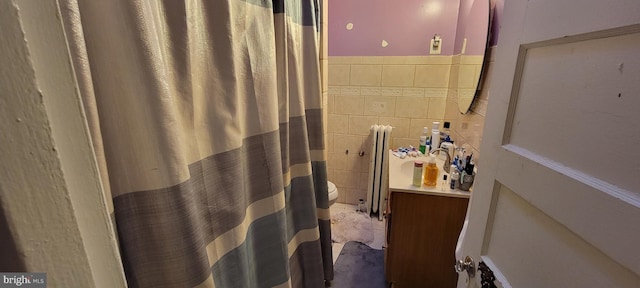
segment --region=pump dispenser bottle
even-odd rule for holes
[[[439,126],[440,122],[433,122],[432,132],[431,139],[431,149],[432,151],[436,149],[440,148],[440,137]]]
[[[438,178],[438,169],[436,165],[436,159],[435,155],[431,154],[430,153],[427,166],[424,169],[424,185],[432,187],[436,186]]]

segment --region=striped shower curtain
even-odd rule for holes
[[[124,269],[130,287],[324,287],[324,281],[333,279],[324,141],[323,136],[319,67],[318,0],[287,1],[241,0],[60,0],[60,8],[88,123],[104,184],[116,225]]]

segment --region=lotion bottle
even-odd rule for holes
[[[436,159],[435,155],[431,154],[429,156],[429,160],[427,165],[424,169],[424,185],[427,186],[433,187],[437,185],[438,175],[438,169],[436,165]]]
[[[436,149],[440,148],[440,137],[439,126],[440,122],[433,122],[432,132],[431,137],[431,149],[432,151]]]

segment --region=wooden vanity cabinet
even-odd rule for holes
[[[394,288],[413,287],[427,287],[442,288],[455,287],[457,283],[457,274],[454,268],[455,260],[455,249],[458,237],[463,225],[469,199],[456,197],[391,191],[387,213],[387,239],[385,247],[385,274],[388,282],[392,283]]]

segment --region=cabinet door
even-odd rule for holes
[[[393,192],[393,200],[392,205],[393,217],[388,219],[390,223],[390,239],[386,264],[387,272],[387,280],[394,283],[394,287],[455,287],[457,275],[454,269],[456,242],[464,221],[468,199],[399,192]]]

